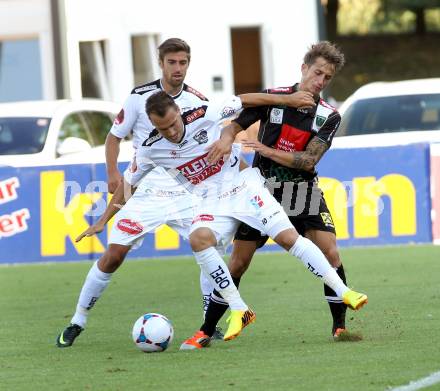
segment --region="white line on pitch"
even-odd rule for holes
[[[396,388],[392,388],[388,390],[391,391],[415,391],[435,384],[440,383],[440,371],[432,374],[424,378],[415,381],[411,381],[408,385],[400,386]]]

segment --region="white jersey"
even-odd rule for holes
[[[121,110],[116,118],[110,131],[115,136],[122,139],[129,135],[132,130],[133,132],[134,161],[137,148],[148,136],[154,128],[146,113],[146,100],[153,94],[163,89],[160,79],[134,88],[129,96],[126,100]],[[199,107],[209,100],[190,86],[183,84],[182,90],[176,95],[172,97],[183,113],[195,107]],[[176,185],[173,181],[169,182],[169,176],[163,168],[158,167],[149,174],[150,184],[154,186],[156,184],[161,188],[169,188]]]
[[[231,181],[234,176],[238,174],[240,157],[240,146],[235,146],[231,155],[227,161],[223,157],[215,164],[208,163],[207,158],[208,153],[207,147],[220,138],[221,130],[220,122],[226,118],[233,116],[241,110],[242,106],[240,98],[233,96],[220,106],[206,102],[201,106],[181,113],[184,126],[184,134],[179,144],[173,143],[165,139],[155,128],[139,147],[136,156],[137,170],[134,172],[127,170],[125,174],[126,181],[134,185],[139,181],[155,166],[163,167],[173,173],[177,172],[176,179],[196,186],[202,184],[206,186],[217,188],[221,185]]]
[[[148,136],[154,127],[151,123],[146,113],[146,101],[151,95],[163,89],[160,79],[150,83],[134,88],[129,96],[126,100],[121,110],[116,118],[110,131],[115,136],[122,139],[129,135],[130,132],[133,131],[133,147],[136,149]],[[183,84],[182,90],[176,95],[172,96],[182,113],[196,107],[200,107],[209,100],[190,86]]]

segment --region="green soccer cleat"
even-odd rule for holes
[[[80,334],[83,330],[79,325],[75,324],[71,324],[67,327],[66,327],[64,331],[57,337],[56,344],[59,348],[69,347],[73,344],[75,340]]]
[[[245,311],[237,310],[231,310],[231,313],[227,320],[229,324],[228,330],[226,332],[224,336],[225,341],[231,340],[235,338],[240,334],[244,327],[248,326],[249,324],[254,322],[256,318],[255,312],[249,308]]]
[[[368,300],[368,299],[367,295],[351,290],[347,290],[342,296],[343,302],[349,307],[354,310],[358,310],[366,304],[367,304]]]

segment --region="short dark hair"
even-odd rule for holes
[[[179,38],[171,38],[166,40],[158,47],[159,57],[160,60],[163,61],[166,54],[179,52],[181,51],[186,52],[188,60],[189,61],[190,61],[191,53],[190,46],[183,40]]]
[[[172,107],[178,109],[178,107],[173,98],[163,91],[158,91],[160,92],[155,93],[148,98],[146,102],[146,112],[149,118],[151,114],[159,115],[158,116],[164,118],[169,108]]]
[[[345,63],[345,59],[344,55],[340,49],[334,44],[328,41],[322,41],[312,45],[307,52],[304,57],[304,64],[310,66],[315,62],[318,57],[322,57],[329,63],[334,65],[337,73],[343,67]]]

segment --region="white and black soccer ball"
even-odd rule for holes
[[[174,333],[173,327],[170,321],[163,315],[156,313],[147,313],[138,318],[133,327],[132,334],[133,340],[138,348],[144,352],[161,352],[167,349],[173,339]]]

